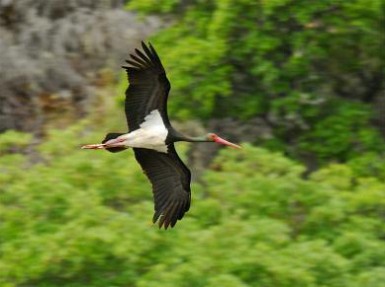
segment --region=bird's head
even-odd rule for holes
[[[219,144],[225,145],[233,148],[237,148],[238,149],[242,147],[238,145],[230,142],[220,137],[214,133],[209,133],[206,135],[207,141],[211,142],[215,142]]]

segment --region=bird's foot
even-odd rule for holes
[[[115,139],[107,140],[109,141],[99,144],[91,144],[85,145],[80,148],[84,149],[106,149],[116,147],[124,147],[125,138],[116,138]]]
[[[89,145],[85,145],[80,148],[84,149],[105,149],[105,144],[87,144]]]

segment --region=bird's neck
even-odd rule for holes
[[[207,142],[209,141],[206,136],[193,137],[187,136],[183,136],[185,137],[181,140],[188,142]]]
[[[197,137],[187,136],[177,131],[173,130],[172,129],[171,133],[173,140],[173,141],[178,142],[176,141],[194,142],[207,142],[210,140],[207,140],[207,136],[199,136]]]

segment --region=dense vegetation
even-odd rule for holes
[[[239,127],[257,117],[271,125],[272,137],[244,142],[242,150],[222,149],[193,186],[193,207],[173,230],[159,230],[151,221],[153,210],[151,187],[130,151],[114,154],[101,151],[79,150],[81,144],[99,141],[107,131],[125,130],[121,106],[110,107],[111,99],[101,100],[93,116],[64,130],[48,129],[38,145],[32,135],[10,130],[0,135],[0,287],[40,286],[47,287],[127,287],[221,286],[226,287],[383,287],[385,280],[385,180],[384,145],[385,121],[380,108],[385,106],[384,81],[384,26],[380,24],[385,14],[385,5],[383,0],[325,1],[289,1],[214,0],[206,1],[147,0],[143,1],[128,1],[127,8],[146,14],[155,13],[171,20],[169,27],[154,37],[153,41],[166,67],[173,86],[170,108],[173,117],[182,120],[199,119],[208,124],[210,118],[232,117],[239,120]],[[190,144],[178,144],[179,153],[185,160]],[[125,78],[119,86],[119,102],[127,83]],[[308,174],[309,161],[315,171]]]
[[[204,185],[193,184],[193,206],[185,219],[172,230],[160,230],[150,222],[153,209],[149,184],[129,151],[119,155],[102,152],[91,152],[75,149],[79,143],[97,139],[94,134],[84,135],[84,123],[65,131],[52,131],[46,144],[39,146],[42,163],[26,170],[27,158],[19,153],[3,154],[0,158],[1,181],[0,214],[0,254],[1,286],[144,286],[266,286],[277,287],[350,286],[381,287],[385,279],[385,248],[383,222],[385,184],[372,177],[354,177],[352,169],[348,165],[337,164],[320,170],[304,181],[301,176],[304,168],[279,154],[245,144],[242,151],[224,149],[204,175]],[[29,137],[9,131],[1,137],[1,151],[7,150],[16,143],[21,148],[28,143]]]
[[[385,134],[383,111],[385,107],[385,54],[383,50],[385,43],[385,0],[363,0],[346,1],[340,0],[294,1],[289,0],[255,1],[218,0],[214,1],[131,1],[128,8],[138,9],[144,13],[161,13],[177,17],[179,21],[158,35],[154,40],[163,58],[173,84],[173,94],[184,96],[174,97],[171,103],[171,112],[181,118],[197,117],[204,118],[231,117],[245,120],[254,117],[260,117],[266,120],[273,129],[273,138],[259,143],[276,150],[284,150],[290,157],[306,161],[317,167],[331,160],[346,161],[366,153],[377,153],[377,160],[383,160],[384,140],[381,131]]]

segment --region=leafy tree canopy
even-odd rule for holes
[[[373,121],[383,125],[382,115],[374,112],[373,107],[380,98],[385,98],[385,60],[382,51],[385,44],[385,2],[381,0],[368,1],[364,0],[344,1],[327,0],[305,1],[278,0],[274,1],[237,1],[233,0],[191,1],[162,0],[158,1],[130,1],[127,8],[146,13],[155,13],[173,17],[170,27],[157,35],[155,42],[165,64],[173,86],[170,107],[172,114],[182,119],[194,117],[207,118],[235,117],[243,120],[254,117],[263,117],[273,128],[275,139],[265,142],[266,147],[284,149],[291,156],[302,160],[312,157],[318,165],[331,160],[346,161],[359,153],[384,151],[384,141]]]
[[[267,287],[316,286],[363,286],[380,287],[383,282],[385,266],[383,216],[385,209],[384,184],[375,178],[366,176],[357,177],[349,165],[335,164],[320,170],[306,180],[302,178],[304,167],[278,154],[246,144],[240,152],[225,148],[204,175],[202,184],[193,184],[193,204],[191,210],[175,229],[163,231],[150,223],[153,207],[150,186],[130,152],[119,154],[73,150],[79,143],[97,140],[94,133],[84,134],[84,123],[64,131],[51,131],[43,144],[39,146],[41,163],[29,168],[26,155],[2,153],[0,157],[1,182],[0,189],[0,271],[1,286],[104,286],[263,286]],[[0,139],[1,152],[12,146],[24,147],[26,143],[24,134],[10,132]]]

